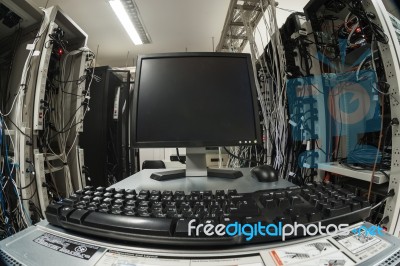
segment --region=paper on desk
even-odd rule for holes
[[[228,258],[220,259],[217,258],[213,259],[201,259],[193,260],[192,258],[190,266],[264,266],[264,264],[260,256],[247,256],[245,257]]]
[[[164,256],[154,256],[141,254],[113,251],[109,250],[109,251],[105,253],[101,259],[97,262],[96,266],[265,266],[260,256],[231,257],[229,258],[207,258],[189,259]]]
[[[190,260],[181,259],[177,258],[167,258],[155,256],[150,256],[142,254],[129,253],[113,251],[107,251],[103,256],[97,263],[96,266],[190,266]]]
[[[317,240],[306,244],[302,244],[279,248],[271,250],[268,252],[277,266],[288,266],[286,265],[306,266],[310,265],[311,266],[319,265],[324,266],[347,266],[354,265],[353,261],[349,259],[346,255],[341,252],[327,240]]]

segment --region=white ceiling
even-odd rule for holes
[[[98,65],[125,66],[132,66],[134,57],[138,54],[151,53],[195,51],[212,51],[212,36],[217,46],[230,0],[136,0],[145,26],[152,40],[152,44],[134,46],[106,0],[49,0],[47,7],[58,4],[88,35],[88,47],[95,51],[99,45]],[[40,7],[45,7],[47,0],[32,0]],[[129,60],[126,59],[129,50]]]
[[[99,51],[97,65],[108,65],[120,67],[133,66],[133,60],[138,54],[172,52],[179,52],[212,51],[212,37],[214,37],[214,45],[217,46],[226,16],[230,0],[136,0],[145,26],[152,40],[152,44],[134,46],[126,32],[113,12],[107,0],[30,0],[40,7],[44,7],[48,1],[47,6],[58,5],[88,34],[88,47],[95,52],[99,44]],[[278,7],[301,11],[309,0],[281,0]],[[277,9],[278,24],[281,26],[290,12]],[[129,51],[129,59],[126,58]]]

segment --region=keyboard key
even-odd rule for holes
[[[99,203],[102,202],[103,198],[104,197],[95,197],[91,200],[94,202],[95,202]]]
[[[97,187],[96,190],[98,192],[104,192],[105,188],[103,187]]]
[[[61,202],[62,205],[71,206],[73,206],[75,203],[75,201],[71,199],[67,198],[65,200],[64,198]]]
[[[125,192],[125,194],[129,195],[127,194],[136,195],[136,191],[133,189],[126,189]]]
[[[148,195],[146,194],[140,194],[136,196],[136,199],[140,201],[146,201],[148,199]]]
[[[80,195],[84,194],[84,190],[77,190],[75,193],[75,194]]]
[[[90,212],[86,210],[76,210],[74,211],[68,215],[67,220],[69,222],[79,224],[83,221],[84,217]]]
[[[85,196],[81,199],[86,202],[90,202],[93,197],[91,196]]]
[[[179,237],[188,237],[188,226],[190,221],[186,219],[179,219],[176,224],[175,230],[174,232],[174,236]],[[195,222],[190,225],[196,226]]]
[[[174,194],[175,198],[177,196],[185,196],[185,192],[183,191],[176,191]]]
[[[284,209],[290,206],[290,203],[288,198],[279,198],[275,201],[277,201],[277,204],[279,208]]]
[[[110,204],[111,203],[113,199],[108,197],[103,199],[103,203],[107,203]]]
[[[302,202],[302,200],[297,196],[292,196],[291,195],[290,200],[291,205],[295,205],[303,203]]]
[[[274,199],[267,199],[265,202],[264,206],[268,209],[271,208],[275,208],[277,206]]]
[[[74,201],[76,201],[74,202],[80,201],[81,197],[81,195],[75,193],[73,194],[69,197],[69,198]]]
[[[163,191],[162,194],[162,196],[173,196],[173,195],[172,191]]]
[[[225,191],[223,190],[216,190],[216,196],[224,196],[225,195]]]
[[[350,212],[351,212],[351,210],[350,206],[343,206],[345,207],[333,208],[327,208],[324,210],[324,214],[328,217],[332,217],[346,214]]]
[[[238,193],[236,189],[229,189],[227,193],[229,197],[230,196],[233,195],[237,195]]]
[[[135,211],[131,210],[128,210],[123,212],[125,214],[123,215],[132,216],[136,216],[137,215]]]
[[[115,188],[107,188],[104,190],[108,193],[114,194],[113,193],[115,192]]]
[[[307,215],[309,222],[314,222],[319,221],[323,218],[322,217],[320,212],[311,212],[313,213],[308,213]]]
[[[120,188],[116,188],[114,193],[119,194],[125,194],[125,190]]]
[[[126,200],[130,200],[133,199],[131,200],[135,199],[135,195],[131,194],[127,194],[125,197]]]
[[[57,215],[58,215],[61,209],[64,208],[69,208],[71,210],[73,209],[70,207],[64,207],[62,204],[58,203],[50,203],[47,208],[46,211],[46,213]]]
[[[92,212],[84,219],[83,224],[92,226],[98,228],[124,233],[132,233],[146,235],[171,236],[171,227],[172,219],[156,219],[136,217],[126,216],[121,215],[113,216],[101,213]]]
[[[141,190],[139,193],[139,195],[144,195],[148,196],[149,195],[149,191],[147,190]]]
[[[153,202],[158,201],[160,201],[160,196],[158,195],[154,195],[150,196],[150,199],[149,200]]]
[[[137,205],[137,201],[135,200],[127,200],[125,203],[125,205],[132,206],[136,206]]]
[[[160,196],[161,194],[161,192],[157,190],[152,190],[150,194],[150,196]]]

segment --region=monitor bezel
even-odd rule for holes
[[[132,135],[131,144],[133,148],[164,148],[187,147],[209,147],[232,146],[245,146],[261,144],[261,127],[260,123],[257,92],[254,79],[254,73],[250,54],[242,53],[230,53],[208,52],[186,52],[182,53],[162,53],[138,55],[134,84],[134,89],[132,107],[133,111],[131,113],[131,137]],[[173,58],[176,57],[240,57],[246,59],[248,66],[249,75],[253,105],[256,139],[248,140],[246,144],[245,141],[239,142],[231,140],[211,141],[137,141],[136,134],[137,126],[136,128],[138,105],[138,98],[142,60],[146,59],[169,58]]]

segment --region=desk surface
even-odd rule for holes
[[[400,240],[392,236],[385,234],[383,236],[359,237],[349,234],[330,236],[317,236],[287,241],[253,245],[246,245],[221,248],[186,249],[169,246],[149,246],[133,243],[113,242],[109,239],[101,239],[79,234],[49,225],[45,220],[34,226],[30,227],[0,242],[0,264],[5,261],[7,265],[51,266],[55,265],[60,266],[132,266],[136,265],[149,266],[260,266],[287,265],[341,265],[345,266],[360,265],[364,266],[379,265],[400,265]],[[363,224],[358,224],[344,231],[348,231]]]
[[[277,189],[285,188],[295,186],[295,185],[283,179],[279,179],[278,181],[265,183],[260,182],[255,178],[250,175],[250,168],[241,168],[243,175],[242,177],[235,179],[227,179],[211,177],[188,177],[179,179],[163,181],[157,181],[150,178],[150,175],[154,172],[168,171],[172,169],[145,169],[111,186],[115,188],[127,188],[139,190],[143,189],[150,190],[160,190],[183,191],[187,192],[194,191],[220,190],[235,189],[240,193],[247,193],[260,190]]]

